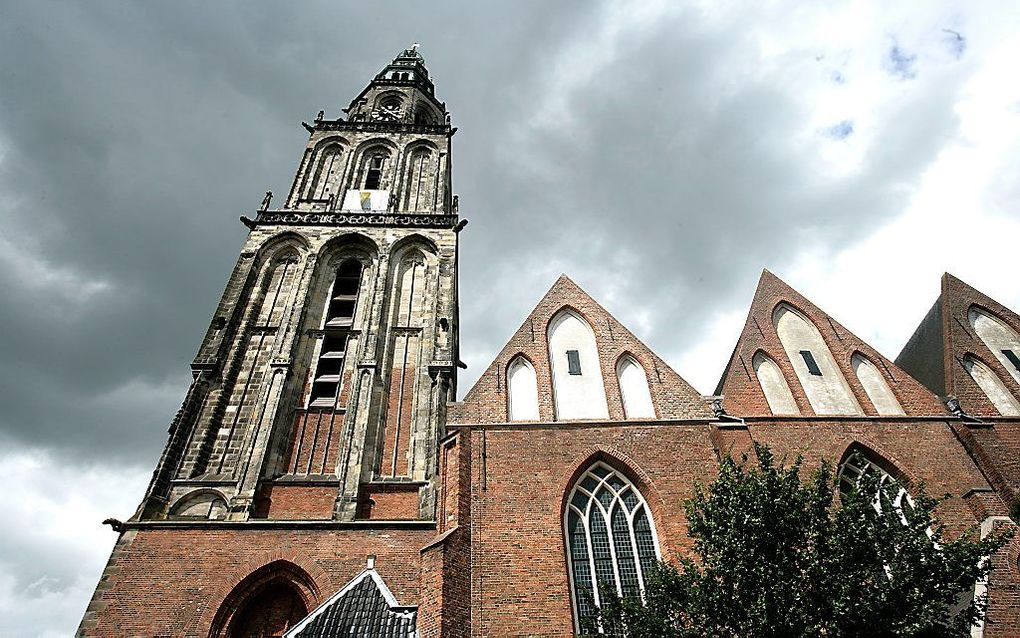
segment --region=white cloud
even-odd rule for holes
[[[0,556],[0,636],[68,636],[74,634],[117,536],[100,522],[108,517],[127,518],[132,514],[144,490],[149,473],[137,468],[84,467],[69,465],[41,451],[22,450],[0,453],[0,472],[5,478],[5,489],[0,492],[0,510],[5,513],[0,531],[0,544],[5,550]]]

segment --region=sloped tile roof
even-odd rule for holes
[[[352,636],[367,638],[412,638],[416,636],[416,607],[399,607],[374,569],[367,569],[335,594],[286,634],[286,638],[348,638]]]

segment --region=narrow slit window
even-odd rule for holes
[[[1009,349],[1003,349],[1002,353],[1019,372],[1020,370],[1020,355],[1018,355],[1016,351]]]
[[[379,190],[381,183],[384,158],[382,155],[377,155],[370,158],[364,185],[364,190]]]
[[[571,375],[582,375],[579,356],[579,351],[575,350],[567,350],[566,353],[568,365],[568,373]]]
[[[810,374],[816,376],[822,376],[822,373],[813,355],[810,350],[801,350],[800,353],[805,363]]]

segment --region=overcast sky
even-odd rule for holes
[[[331,118],[399,51],[417,40],[458,131],[454,139],[454,187],[470,225],[462,236],[462,395],[561,272],[569,274],[705,394],[712,391],[741,328],[760,270],[768,267],[889,357],[895,357],[938,294],[940,274],[947,270],[1007,305],[1020,310],[1017,259],[1020,230],[1020,6],[1015,2],[707,2],[322,3],[215,2],[133,3],[0,0],[0,476],[0,636],[72,635],[116,537],[100,520],[132,515],[189,381],[188,369],[246,233],[237,217],[254,211],[266,190],[285,195],[308,137],[299,124],[323,108]]]

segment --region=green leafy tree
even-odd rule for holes
[[[972,532],[948,540],[933,513],[940,500],[928,496],[922,486],[913,497],[901,497],[900,485],[867,472],[841,493],[835,507],[836,485],[831,464],[825,463],[806,481],[801,481],[801,458],[787,467],[777,463],[767,447],[757,447],[757,464],[724,459],[717,479],[706,490],[701,487],[685,507],[697,561],[680,557],[678,564],[659,563],[648,577],[644,599],[609,597],[587,631],[634,637],[909,636],[969,636],[971,625],[983,616],[987,601],[969,596],[977,580],[986,576],[991,568],[986,558],[1009,540],[1002,534],[977,540]]]

